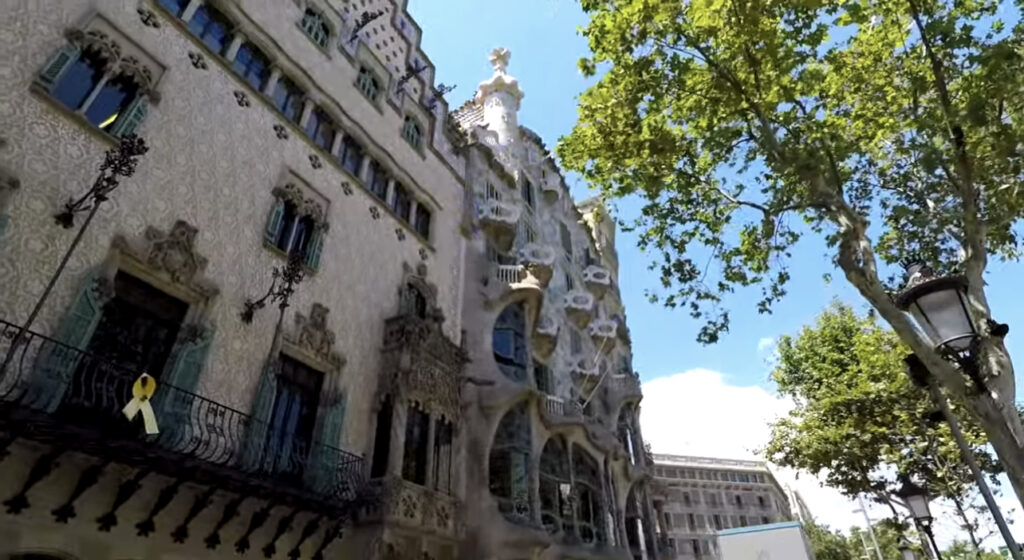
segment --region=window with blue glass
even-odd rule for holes
[[[141,66],[127,70],[121,65],[115,67],[107,57],[112,50],[112,41],[104,34],[88,32],[77,42],[65,45],[52,55],[35,79],[35,86],[42,89],[58,102],[83,117],[91,124],[115,136],[122,136],[135,133],[147,114],[149,102],[148,92],[152,73],[149,69]]]
[[[528,353],[525,334],[526,326],[525,314],[522,304],[516,303],[506,307],[498,317],[493,330],[492,344],[494,357],[504,375],[513,380],[522,382],[526,380]]]
[[[432,215],[429,209],[423,204],[421,203],[416,206],[414,228],[423,238],[428,239],[430,238],[431,219]]]
[[[377,197],[382,200],[387,200],[387,190],[388,176],[383,167],[376,160],[371,160],[368,169],[368,174],[366,180],[366,184],[370,191]]]
[[[337,134],[335,125],[328,114],[318,107],[311,112],[306,127],[306,133],[313,142],[324,149],[330,151],[333,145],[335,135]]]
[[[323,379],[323,374],[294,359],[284,355],[280,355],[280,371],[276,378],[277,387],[267,437],[268,464],[273,465],[275,472],[299,477],[303,474],[303,468],[311,446]]]
[[[394,197],[392,203],[392,208],[398,217],[404,221],[409,223],[412,205],[412,197],[407,189],[401,184],[396,182],[394,186]]]
[[[319,266],[326,227],[311,215],[302,212],[295,201],[280,196],[275,198],[274,205],[272,206],[264,234],[265,242],[289,256],[294,255],[300,257],[308,268],[316,270]]]
[[[358,177],[360,169],[364,156],[364,152],[363,148],[354,138],[346,135],[342,141],[341,147],[337,156],[340,164],[345,169],[354,176]]]
[[[293,122],[298,123],[301,119],[303,108],[305,95],[302,89],[287,78],[283,77],[276,84],[272,98],[275,106],[280,110],[285,117]]]
[[[189,0],[159,0],[159,4],[175,16],[180,17],[188,5]]]
[[[188,23],[188,29],[210,49],[218,53],[223,53],[230,42],[230,31],[232,27],[231,21],[219,11],[206,4],[201,4]]]
[[[262,90],[263,87],[270,73],[269,67],[270,63],[268,58],[256,47],[250,43],[244,43],[240,47],[232,63],[235,72],[237,73],[256,90]]]

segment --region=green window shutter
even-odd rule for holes
[[[284,225],[283,221],[285,210],[285,202],[280,198],[275,197],[273,206],[270,212],[264,233],[266,241],[273,245],[279,236],[281,229]]]
[[[312,235],[305,253],[305,263],[311,270],[318,270],[321,258],[324,233],[323,227],[316,227]]]
[[[51,56],[35,79],[35,83],[42,87],[49,92],[59,80],[65,70],[71,66],[79,57],[81,53],[79,48],[71,44],[66,44],[59,49],[55,54]]]
[[[157,394],[154,400],[160,425],[160,441],[171,446],[190,444],[192,426],[189,412],[195,402],[194,393],[204,366],[214,335],[213,329],[204,329],[195,336],[183,341],[179,341],[172,353],[165,370],[160,377]]]
[[[247,441],[244,462],[249,469],[258,470],[262,469],[263,449],[265,445],[273,407],[277,390],[277,372],[280,366],[280,361],[275,359],[264,368],[250,414],[250,419],[246,437]]]
[[[335,449],[340,449],[340,444],[346,408],[347,397],[344,393],[339,396],[335,402],[324,408],[314,439],[315,444],[310,457],[310,463],[306,472],[306,484],[318,491],[327,491],[346,492],[350,489],[343,487],[345,481],[336,479],[339,456]]]
[[[142,122],[145,118],[148,112],[148,96],[143,94],[138,96],[127,107],[124,114],[117,118],[111,127],[110,132],[114,137],[123,137],[137,132]]]
[[[81,288],[74,298],[67,314],[57,330],[53,338],[67,346],[84,351],[102,316],[102,309],[108,298],[107,290],[102,288],[102,282],[108,282],[96,271],[87,275]],[[80,353],[58,345],[47,345],[41,352],[38,359],[30,393],[30,406],[39,408],[52,413],[59,405],[81,357]]]

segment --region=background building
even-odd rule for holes
[[[541,139],[515,121],[522,90],[507,73],[508,51],[492,52],[493,75],[470,102],[451,116],[403,0],[117,0],[17,0],[0,23],[0,303],[0,558],[190,558],[250,557],[410,559],[497,558],[653,558],[656,550],[648,481],[651,469],[637,422],[640,385],[630,366],[630,342],[617,285],[614,224],[596,201],[575,205]],[[89,192],[105,154],[138,133],[150,149],[92,217]],[[153,400],[160,434],[146,435],[120,413],[142,372],[158,381]],[[89,226],[28,332],[21,329],[79,228]],[[84,195],[81,211],[54,217]]]
[[[770,524],[793,519],[786,494],[764,462],[654,454],[655,491],[652,498],[658,521],[658,533],[676,553],[668,558],[719,558],[715,534],[719,530]]]

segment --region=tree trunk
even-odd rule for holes
[[[981,553],[980,544],[975,533],[973,523],[966,513],[959,498],[953,497],[952,500],[955,506],[958,515],[963,521],[963,529],[967,531],[972,546],[974,551],[974,555],[977,560],[981,560]]]
[[[1016,415],[1010,416],[1003,413],[999,404],[990,394],[973,394],[966,398],[967,402],[986,434],[1002,465],[1020,503],[1024,507],[1024,449],[1019,444],[1014,432],[1021,429],[1020,419]]]

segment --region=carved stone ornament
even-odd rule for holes
[[[11,171],[4,167],[0,166],[0,209],[4,208],[7,201],[11,196],[14,191],[20,188],[20,181]]]
[[[311,166],[315,169],[320,169],[324,166],[319,156],[315,154],[310,154],[309,159]]]
[[[290,182],[273,189],[272,194],[289,203],[295,206],[297,213],[301,216],[307,216],[314,222],[315,226],[326,231],[329,227],[326,217],[326,213],[322,205],[312,198],[304,196],[302,189],[293,183]]]
[[[275,132],[277,138],[283,140],[287,140],[289,137],[286,127],[280,124],[273,125],[273,129]]]
[[[201,52],[195,51],[190,51],[188,56],[193,66],[198,69],[203,70],[208,70],[208,65],[203,56]]]
[[[424,261],[428,260],[429,254],[425,247],[421,247],[419,250],[419,255],[421,260]]]
[[[342,192],[347,196],[351,196],[353,193],[353,189],[349,181],[343,181],[341,184]]]
[[[378,207],[374,205],[373,205],[369,207],[369,212],[373,220],[379,220],[380,218],[380,211]]]
[[[404,241],[406,239],[406,235],[404,229],[400,227],[399,227],[395,229],[396,238],[400,241]]]
[[[295,330],[293,335],[287,338],[288,342],[299,349],[308,353],[328,365],[336,372],[344,366],[346,359],[334,349],[336,334],[327,327],[328,308],[321,303],[314,303],[311,308],[309,316],[299,313],[295,315]]]
[[[237,103],[241,107],[250,107],[251,103],[246,92],[241,90],[235,90],[233,93]]]
[[[206,298],[216,295],[219,291],[214,284],[202,276],[208,261],[196,251],[195,242],[198,230],[183,220],[177,220],[168,233],[150,226],[145,230],[141,242],[134,243],[122,236],[115,236],[114,247],[143,264],[148,270]]]
[[[137,57],[130,55],[124,55],[121,45],[106,33],[97,29],[81,30],[74,27],[65,31],[65,37],[69,42],[83,50],[91,52],[96,54],[105,61],[105,70],[114,71],[129,78],[136,83],[145,94],[150,97],[151,101],[157,102],[159,98],[153,87],[154,83],[152,70],[140,61]]]
[[[160,21],[154,13],[150,10],[142,8],[138,8],[137,11],[141,21],[145,26],[157,29],[161,27]]]

